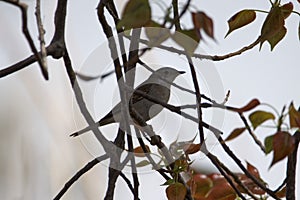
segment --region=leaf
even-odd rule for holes
[[[265,149],[266,152],[264,153],[269,154],[273,149],[273,135],[266,137],[264,141]]]
[[[166,192],[168,199],[169,200],[184,200],[185,198],[185,194],[186,196],[187,191],[186,187],[181,183],[177,182],[177,183],[172,184],[167,187]]]
[[[257,106],[261,104],[260,103],[258,99],[252,99],[248,104],[241,108],[236,109],[232,109],[235,111],[239,113],[242,113],[253,109]]]
[[[293,103],[292,101],[289,107],[289,117],[290,127],[293,128],[300,128],[300,112],[298,112],[295,108],[293,104]]]
[[[188,30],[183,30],[177,31],[171,36],[174,41],[179,45],[184,48],[184,49],[187,53],[187,54],[191,56],[194,52],[198,45],[200,40],[200,36],[199,35],[195,29],[190,29]]]
[[[140,146],[136,147],[133,151],[135,156],[138,157],[144,157],[145,155],[145,153],[142,147]],[[146,150],[147,148],[147,153],[150,153],[150,149],[149,146],[145,145]]]
[[[148,160],[143,160],[141,161],[137,163],[136,162],[136,167],[144,167],[151,164],[150,163]]]
[[[275,117],[272,113],[264,111],[259,110],[254,112],[249,115],[249,119],[253,127],[253,129],[255,129],[264,122],[271,119],[274,120],[275,118]]]
[[[153,21],[151,21],[145,26],[147,26],[145,29],[146,36],[148,37],[149,41],[148,46],[151,47],[155,47],[159,45],[169,38],[170,36],[170,30],[166,28],[162,27],[161,26],[161,25]]]
[[[185,145],[184,149],[183,147],[185,154],[193,154],[199,152],[201,147],[200,143],[198,144],[194,144],[193,143]]]
[[[273,147],[274,153],[272,162],[270,166],[270,167],[272,166],[279,161],[283,159],[287,156],[294,150],[295,144],[295,138],[291,136],[288,132],[280,131],[273,136]]]
[[[206,199],[209,200],[235,200],[237,196],[234,190],[228,183],[224,183],[213,187],[210,191]]]
[[[282,27],[282,29],[272,37],[266,40],[269,42],[269,43],[271,47],[271,52],[277,44],[283,39],[286,34],[287,30],[285,27]]]
[[[278,5],[274,5],[271,9],[264,22],[261,31],[261,37],[260,48],[265,41],[270,39],[273,37],[284,28],[284,24],[285,24],[284,20],[284,16],[281,9]]]
[[[240,180],[245,186],[246,188],[254,194],[258,195],[262,195],[266,193],[264,190],[259,187],[248,177],[244,174],[238,173],[236,174]],[[261,180],[259,176],[256,175],[255,174],[257,174],[253,171],[255,171],[256,168],[252,169],[252,167],[247,166],[247,169],[251,171],[248,172],[252,171],[252,173],[254,173],[254,176],[257,176],[258,179]],[[238,184],[238,189],[243,193],[248,193],[239,185]]]
[[[259,179],[260,179],[260,175],[258,169],[252,165],[248,162],[247,163],[247,171],[254,176]]]
[[[190,188],[194,198],[197,199],[203,197],[205,197],[210,190],[213,186],[213,183],[211,179],[205,175],[203,174],[195,174],[187,183],[187,184]]]
[[[225,140],[226,141],[232,140],[233,139],[237,137],[247,129],[244,127],[242,128],[237,128],[233,130],[230,134]]]
[[[281,191],[276,192],[276,196],[279,198],[283,198],[286,197],[286,185],[285,187],[280,190]]]
[[[280,7],[284,18],[285,19],[289,17],[293,10],[293,6],[292,2],[288,2],[290,3],[287,3],[283,5]]]
[[[200,30],[203,29],[206,34],[211,38],[214,39],[213,21],[210,17],[209,17],[203,12],[199,12],[195,13],[192,13],[192,18],[195,29],[198,29],[200,35]]]
[[[117,29],[121,29],[123,26],[125,30],[128,30],[132,28],[140,28],[144,26],[151,21],[151,8],[148,0],[129,0],[125,6],[125,8],[122,13],[122,17],[120,21],[119,21],[117,25]]]
[[[168,179],[166,182],[161,185],[161,186],[174,184],[175,182],[175,180],[173,179]]]
[[[227,37],[231,32],[244,26],[254,21],[256,17],[256,15],[255,11],[251,10],[244,10],[240,11],[231,17],[228,21],[229,29],[225,37]]]

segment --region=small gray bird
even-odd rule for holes
[[[129,113],[132,109],[140,119],[141,117],[145,122],[151,119],[158,114],[163,110],[163,106],[155,103],[145,98],[141,95],[134,91],[140,91],[161,101],[161,102],[168,103],[170,95],[170,91],[171,83],[173,83],[176,77],[186,72],[182,71],[178,71],[172,68],[168,67],[164,67],[157,70],[152,73],[149,78],[139,85],[133,92],[129,99]],[[121,112],[121,103],[118,103],[110,112],[96,123],[95,126],[101,126],[113,123],[120,122],[123,120]],[[82,134],[87,131],[91,130],[93,128],[90,126],[81,130],[70,135],[75,137]],[[134,120],[134,117],[131,113],[131,116],[135,124],[141,125],[136,122],[140,120]]]

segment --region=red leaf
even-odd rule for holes
[[[194,27],[200,31],[202,28],[206,34],[211,38],[214,39],[213,22],[214,21],[203,12],[198,12],[196,13],[192,13],[192,17],[194,25]]]
[[[250,173],[254,176],[259,179],[260,177],[260,175],[258,169],[252,165],[248,162],[247,163],[247,169],[249,173]]]
[[[199,144],[195,144],[191,143],[192,144],[187,144],[184,148],[184,152],[187,154],[193,154],[199,152],[201,147],[200,142]]]
[[[240,180],[246,187],[249,190],[254,194],[261,195],[265,194],[265,191],[259,187],[249,178],[244,174],[236,174]],[[239,190],[243,193],[247,193],[246,192],[243,188],[238,185],[239,186],[237,186]]]
[[[185,194],[186,196],[187,191],[186,187],[181,183],[177,183],[179,182],[172,184],[167,187],[166,192],[168,200],[184,200],[185,198]]]
[[[283,159],[287,156],[294,150],[295,144],[295,140],[288,132],[280,131],[273,136],[273,149],[274,151],[273,160],[270,167],[272,166],[279,161]]]
[[[286,185],[284,188],[277,192],[276,191],[276,195],[278,198],[282,198],[286,197]]]
[[[256,17],[256,15],[255,11],[251,10],[244,10],[240,11],[231,17],[228,21],[229,29],[225,37],[227,37],[231,32],[244,26],[254,21]]]
[[[237,196],[233,188],[227,183],[225,184],[221,184],[213,187],[210,191],[206,199],[209,200],[235,200]]]
[[[144,157],[145,156],[145,152],[144,152],[142,147],[140,146],[138,147],[136,147],[133,151],[135,156],[140,157]],[[150,152],[150,150],[149,146],[145,145],[145,147],[147,150],[147,152]]]
[[[289,17],[293,10],[293,6],[292,2],[288,2],[290,3],[285,4],[280,7],[283,15],[285,19]]]
[[[188,186],[190,187],[191,191],[192,194],[195,199],[198,199],[202,197],[205,197],[210,190],[212,188],[213,184],[212,180],[205,175],[201,174],[195,174],[187,183]]]
[[[242,128],[237,128],[233,130],[230,134],[225,140],[226,141],[232,140],[233,139],[237,137],[247,129],[244,127]]]
[[[298,112],[295,108],[293,104],[293,102],[292,102],[289,107],[289,115],[290,127],[293,128],[300,128],[300,112]]]
[[[235,111],[239,113],[242,113],[253,109],[257,106],[261,104],[260,103],[258,99],[254,99],[252,100],[248,103],[248,104],[241,108],[233,109]]]

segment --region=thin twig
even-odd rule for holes
[[[107,154],[106,154],[97,158],[96,158],[88,163],[82,168],[67,182],[66,182],[64,186],[60,191],[54,198],[53,200],[57,200],[61,199],[61,198],[67,191],[80,177],[86,173],[96,165],[102,161],[107,159],[109,158]]]
[[[255,142],[260,148],[263,152],[264,154],[266,151],[264,145],[262,143],[256,136],[251,129],[244,115],[242,114],[244,113],[239,113],[239,115],[243,122],[247,130],[252,138]]]
[[[198,120],[198,127],[200,138],[200,144],[202,144],[203,143],[205,138],[204,137],[204,133],[202,121],[202,116],[201,99],[201,94],[196,73],[191,57],[188,55],[186,55],[187,60],[189,64],[192,77],[193,83],[195,89],[196,101],[197,108]]]
[[[40,51],[42,66],[41,65],[43,74],[47,74],[48,77],[47,57],[46,59],[47,55],[45,44],[45,38],[44,40],[45,31],[43,27],[43,25],[41,17],[41,9],[40,0],[36,0],[36,13],[35,11],[37,24],[39,34],[40,46]]]
[[[29,45],[31,50],[36,58],[36,62],[37,61],[39,65],[43,75],[46,80],[48,80],[48,74],[46,70],[45,72],[43,65],[40,55],[37,50],[34,44],[34,42],[32,38],[28,29],[28,25],[27,10],[28,6],[24,3],[21,2],[17,0],[16,1],[12,0],[1,0],[3,1],[11,4],[16,6],[20,8],[22,17],[22,30],[27,41]]]

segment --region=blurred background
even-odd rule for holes
[[[14,74],[0,79],[0,90],[1,94],[0,113],[0,199],[52,199],[71,176],[95,156],[88,151],[80,139],[69,138],[69,134],[86,125],[78,111],[62,60],[48,59],[50,81],[44,80],[37,65],[32,65]],[[257,98],[262,102],[272,104],[279,112],[283,106],[293,101],[297,108],[300,104],[299,79],[300,70],[298,57],[300,50],[298,35],[299,16],[291,15],[286,23],[288,31],[283,41],[271,53],[268,44],[264,44],[261,50],[256,47],[240,56],[213,63],[221,80],[224,94],[229,89],[231,93],[228,104],[239,107],[244,105],[252,99]],[[253,42],[259,34],[265,15],[259,12],[254,23],[229,35],[225,40],[224,37],[228,29],[227,20],[238,11],[247,8],[269,10],[269,1],[265,0],[241,1],[230,0],[225,2],[214,0],[208,1],[196,0],[191,2],[195,9],[205,11],[207,15],[213,18],[216,42],[208,39],[200,45],[206,53],[213,55],[222,55],[236,50]],[[87,1],[69,2],[67,15],[66,40],[74,68],[79,71],[82,67],[91,53],[106,41],[96,15],[96,7],[99,1]],[[19,9],[0,1],[0,70],[32,54],[21,30],[21,18]],[[262,154],[249,137],[245,134],[228,144],[242,160],[247,160],[258,168],[262,177],[273,189],[281,183],[285,175],[285,160],[268,169],[272,159],[270,155],[266,156]],[[105,193],[107,181],[107,168],[103,165],[97,165],[74,184],[62,199],[102,199]],[[160,186],[164,181],[154,171],[140,174],[141,190],[141,199],[165,198],[164,188]],[[56,1],[47,0],[42,2],[42,18],[46,32],[46,43],[48,44],[53,35],[53,17],[56,5]],[[226,112],[221,127],[226,136],[236,127],[241,127],[242,123],[237,116]],[[23,0],[28,5],[29,29],[38,46],[36,23],[34,13],[35,1],[29,0]],[[119,179],[115,199],[131,199],[130,193],[124,181]],[[239,171],[237,167],[222,153],[217,145],[212,151],[222,157],[223,161],[233,169]],[[260,129],[257,133],[259,138],[263,138],[274,133],[272,129]],[[150,0],[154,14],[161,12],[158,5],[159,0]],[[213,167],[206,163],[201,170],[208,172],[216,171]],[[117,0],[119,11],[123,8],[125,1]],[[293,1],[296,10],[300,10],[299,2]],[[98,117],[106,113],[93,113]],[[298,175],[297,184],[298,188],[300,179]],[[186,18],[188,28],[190,19]],[[169,0],[163,3],[169,6]],[[267,106],[261,108],[268,110]]]

